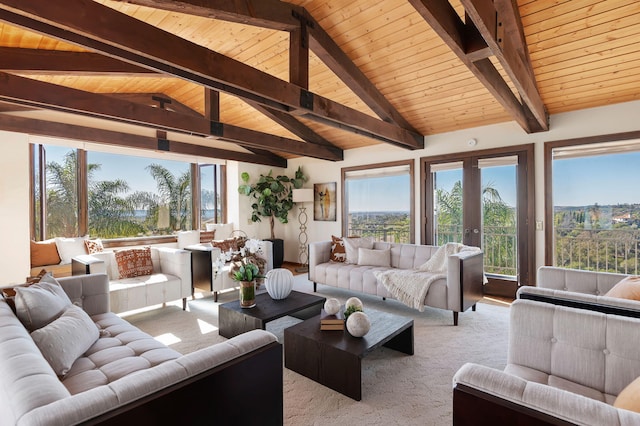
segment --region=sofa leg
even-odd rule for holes
[[[382,297],[382,300],[385,301],[386,301],[386,297]]]
[[[453,320],[454,324],[452,325],[457,326],[458,324],[458,314],[460,313],[453,311]]]
[[[182,300],[183,310],[186,310],[187,303],[187,299],[185,296]]]
[[[475,304],[473,305],[472,306],[472,311],[474,311],[475,313],[476,309],[476,304]]]
[[[317,283],[315,282],[313,282],[313,291],[316,292],[317,292]]]
[[[217,302],[218,300],[218,292],[216,291],[213,292],[214,296],[214,302]]]

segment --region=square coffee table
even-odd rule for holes
[[[365,336],[358,338],[352,336],[346,331],[320,330],[320,319],[319,315],[284,330],[285,367],[356,400],[361,400],[361,359],[381,345],[410,355],[414,353],[413,319],[403,317],[384,312],[369,309],[365,311],[371,322],[371,329]]]
[[[232,301],[219,306],[219,334],[224,337],[230,338],[254,329],[265,329],[266,323],[285,316],[291,316],[301,319],[306,319],[319,314],[326,298],[293,290],[287,298],[280,300],[274,300],[266,293],[256,294],[256,306],[252,308],[241,308],[238,300]]]

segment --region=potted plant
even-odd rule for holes
[[[255,306],[256,279],[265,277],[261,275],[260,276],[258,267],[252,263],[247,263],[241,265],[233,275],[233,280],[238,282],[240,286],[239,293],[239,302],[241,308],[251,308]]]
[[[239,193],[253,198],[251,220],[253,222],[261,222],[261,217],[268,217],[270,222],[270,239],[273,243],[273,258],[274,268],[278,268],[282,265],[284,254],[283,239],[275,239],[275,219],[284,224],[288,223],[288,214],[294,205],[292,198],[292,190],[301,188],[307,179],[300,166],[295,173],[293,178],[283,175],[273,176],[272,170],[266,175],[262,174],[256,183],[249,183],[250,179],[250,175],[246,172],[241,173],[241,178],[243,182],[238,189]]]

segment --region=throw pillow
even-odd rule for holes
[[[153,268],[150,247],[147,247],[139,249],[133,249],[119,250],[115,252],[115,256],[120,278],[130,278],[139,276],[150,275],[153,273]]]
[[[31,336],[43,355],[58,376],[64,376],[69,370],[75,361],[91,347],[99,339],[99,329],[86,312],[77,306],[71,305],[63,312],[61,316],[47,325],[32,332]]]
[[[608,297],[625,298],[623,299],[640,300],[640,276],[630,276],[623,279],[607,292],[604,296]]]
[[[59,255],[61,259],[61,264],[70,264],[73,257],[80,255],[87,254],[87,253],[84,241],[89,239],[87,235],[83,237],[71,238],[56,237],[55,242]]]
[[[358,264],[358,248],[372,249],[374,242],[372,237],[363,237],[361,238],[343,238],[343,240],[346,252],[346,258],[345,263],[350,264]]]
[[[200,239],[200,243],[210,243],[215,239],[215,235],[216,231],[214,230],[212,231],[200,231],[199,235]]]
[[[55,240],[51,240],[38,242],[31,240],[30,245],[31,263],[31,267],[59,264],[61,261],[56,245]]]
[[[640,377],[638,377],[623,389],[619,394],[613,404],[614,407],[636,412],[640,412]]]
[[[86,249],[87,253],[90,254],[99,253],[104,251],[104,247],[102,243],[101,239],[96,239],[94,240],[84,240],[84,242]]]
[[[343,263],[346,259],[346,252],[344,244],[343,238],[339,237],[331,236],[332,240],[330,256],[330,260],[334,262],[339,262]]]
[[[32,331],[42,327],[48,324],[59,317],[72,303],[62,288],[57,284],[46,282],[41,282],[25,287],[14,287],[16,294],[14,300],[16,311],[16,315],[28,330]]]
[[[391,267],[391,250],[389,249],[380,250],[360,248],[358,250],[358,265],[362,265],[384,267]]]

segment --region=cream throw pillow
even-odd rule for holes
[[[623,279],[607,292],[604,296],[608,297],[612,297],[621,298],[640,301],[640,276],[630,276]]]
[[[389,249],[378,250],[372,249],[358,248],[358,265],[363,265],[383,267],[391,267],[391,250]]]
[[[99,339],[99,330],[87,313],[75,305],[72,305],[65,310],[61,316],[47,325],[30,333],[32,338],[57,375],[64,376],[69,370],[75,361],[91,347]]]
[[[89,239],[87,235],[83,237],[71,238],[55,237],[55,243],[61,260],[60,264],[70,264],[73,257],[80,255],[88,254],[85,245],[85,241]]]
[[[345,263],[350,264],[358,264],[358,248],[372,249],[374,242],[372,237],[363,237],[361,238],[343,238],[346,254],[346,258]]]
[[[640,412],[640,377],[638,377],[623,389],[617,397],[613,405],[614,407],[636,412]]]
[[[25,327],[30,331],[43,327],[60,316],[72,303],[62,288],[57,284],[43,281],[48,279],[53,280],[53,278],[47,278],[43,277],[42,281],[27,287],[15,287],[16,294],[14,299],[16,310],[16,314]]]

